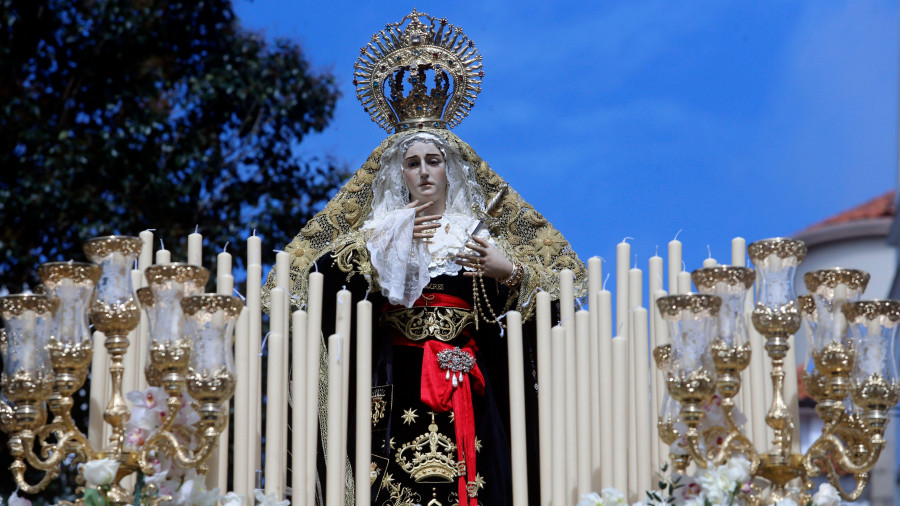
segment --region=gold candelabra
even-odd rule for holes
[[[141,248],[140,237],[109,236],[89,239],[83,247],[91,263],[61,262],[42,264],[38,270],[46,294],[19,294],[0,297],[0,311],[5,327],[0,335],[0,351],[4,364],[0,385],[5,401],[0,397],[0,429],[10,435],[9,446],[14,461],[10,468],[18,488],[28,494],[40,492],[58,475],[65,459],[71,455],[73,465],[109,458],[119,463],[117,473],[106,493],[111,505],[133,504],[134,496],[122,484],[122,479],[138,471],[153,475],[150,458],[162,454],[182,468],[195,468],[202,473],[226,421],[222,404],[234,394],[235,379],[231,340],[235,323],[243,303],[236,297],[202,293],[209,275],[205,267],[183,264],[149,266],[145,273],[149,287],[139,289],[137,295],[146,312],[150,338],[145,375],[150,386],[162,386],[168,395],[167,413],[162,425],[137,448],[126,445],[125,437],[130,411],[123,394],[124,359],[130,343],[128,336],[140,323],[140,313],[131,281],[131,268]],[[89,316],[94,329],[103,333],[109,358],[110,398],[102,418],[113,428],[106,446],[95,449],[71,419],[72,396],[84,384],[93,355]],[[177,425],[176,420],[185,387],[201,419],[192,426]],[[38,483],[27,483],[24,472],[30,467],[45,472]],[[105,371],[94,371],[93,380],[100,381]],[[152,505],[160,499],[146,496],[144,502]],[[54,417],[47,423],[48,411]]]
[[[810,294],[797,298],[792,287],[796,268],[806,255],[806,246],[800,241],[776,237],[751,244],[748,251],[756,270],[728,265],[694,270],[692,278],[700,293],[658,298],[657,305],[668,326],[671,343],[653,350],[658,367],[664,372],[669,395],[658,423],[659,436],[671,449],[670,457],[676,473],[684,474],[692,462],[701,468],[723,465],[732,455],[742,454],[750,461],[751,491],[741,493],[749,504],[773,504],[788,497],[803,505],[809,500],[814,478],[824,473],[845,501],[859,499],[868,481],[868,475],[885,444],[883,437],[890,408],[897,403],[900,392],[893,350],[900,314],[900,302],[887,300],[859,301],[870,277],[866,272],[838,268],[808,272],[803,279]],[[765,350],[771,362],[772,403],[764,420],[775,434],[767,451],[759,452],[734,420],[734,399],[741,387],[741,373],[750,363],[751,351],[746,320],[765,338]],[[810,329],[808,351],[801,376],[809,394],[817,401],[816,412],[825,424],[822,433],[803,455],[792,450],[792,434],[796,423],[784,400],[784,360],[790,349],[790,338],[798,331],[805,317]],[[705,407],[715,392],[720,396],[724,424],[704,424]],[[838,480],[840,471],[854,475],[856,487],[847,492]],[[756,304],[747,316],[744,300],[756,281]]]

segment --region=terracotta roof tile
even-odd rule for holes
[[[813,230],[830,225],[884,217],[892,217],[896,214],[895,201],[895,191],[891,190],[886,193],[860,205],[837,214],[807,228],[805,231]]]

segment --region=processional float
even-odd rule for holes
[[[617,246],[615,318],[611,293],[603,287],[601,259],[589,260],[587,280],[576,281],[571,270],[560,271],[559,322],[553,326],[550,294],[535,293],[537,376],[540,385],[538,427],[525,426],[522,315],[512,310],[506,317],[511,392],[513,503],[526,504],[527,480],[541,480],[541,505],[575,504],[583,494],[612,485],[633,501],[653,486],[654,473],[669,460],[675,474],[719,466],[738,454],[749,460],[749,477],[738,498],[750,504],[772,504],[782,499],[809,500],[814,477],[824,473],[845,500],[859,498],[883,447],[888,414],[900,395],[893,356],[900,301],[860,301],[869,275],[858,270],[834,269],[809,272],[804,278],[810,296],[795,296],[793,274],[807,251],[800,241],[770,238],[749,245],[739,238],[732,242],[732,265],[720,265],[708,258],[693,274],[682,271],[681,242],[669,242],[667,292],[663,286],[663,258],[649,259],[645,309],[643,271],[630,267],[631,249],[625,241]],[[262,444],[260,238],[248,238],[246,305],[233,295],[229,256],[219,256],[218,294],[202,294],[209,272],[199,264],[199,233],[188,238],[188,263],[169,263],[168,252],[152,261],[152,234],[144,231],[140,238],[112,236],[87,240],[84,252],[93,263],[57,262],[39,267],[45,293],[0,297],[3,320],[0,428],[10,435],[11,473],[23,493],[39,493],[58,475],[60,466],[110,460],[119,466],[105,490],[111,504],[130,504],[136,499],[125,483],[134,472],[153,477],[159,457],[202,473],[214,466],[206,483],[251,499],[263,469],[265,493],[279,500],[288,495],[287,466],[291,468],[290,498],[296,504],[315,504],[320,374],[329,377],[328,406],[328,504],[369,504],[370,473],[347,474],[346,445],[348,369],[340,354],[348,354],[352,301],[345,290],[332,302],[322,301],[322,274],[310,273],[308,306],[291,313],[287,253],[276,256],[276,283],[271,295],[265,448]],[[478,53],[459,28],[415,10],[364,47],[354,80],[360,99],[376,121],[393,113],[381,94],[395,74],[373,63],[389,57],[408,70],[414,94],[426,92],[419,71],[447,68],[457,90],[450,100],[456,115],[445,122],[456,124],[471,107],[483,74]],[[789,346],[804,317],[812,332],[801,375],[826,428],[805,454],[798,452],[797,436],[795,360]],[[126,425],[133,410],[125,400],[125,387],[160,386],[167,395],[164,421],[137,442],[126,438]],[[104,427],[93,404],[90,434],[80,433],[70,416],[74,396],[90,370],[94,384],[104,383]],[[357,300],[357,391],[370,392],[371,303]],[[356,396],[358,447],[366,448],[373,398]],[[539,432],[540,476],[527,476],[525,431]],[[323,304],[339,306],[334,336],[320,337]],[[288,459],[288,370],[292,377],[291,455]],[[188,392],[195,415],[191,424],[179,418]],[[846,492],[837,480],[840,472],[853,474],[856,488]],[[575,308],[578,282],[586,289],[588,310]],[[353,457],[354,469],[370,469],[367,450]],[[38,484],[25,482],[27,467],[46,472]],[[233,427],[233,457],[215,448],[222,446]],[[144,489],[143,502],[154,505],[165,498]],[[710,421],[711,404],[721,405],[720,417]],[[414,130],[426,121],[411,121],[400,127]],[[652,358],[663,373],[651,379]],[[756,270],[744,266],[748,251]],[[234,416],[230,417],[228,400],[234,395]],[[232,345],[242,359],[235,365]],[[749,416],[742,425],[738,408]]]

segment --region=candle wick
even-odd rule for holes
[[[501,323],[500,320],[504,318],[508,315],[510,311],[507,311],[507,312],[500,315],[496,317],[495,321],[496,321],[500,328],[500,338],[504,338],[505,336],[505,329]]]
[[[271,333],[272,332],[267,332],[262,341],[260,345],[260,352],[259,350],[258,356],[263,356],[263,351],[266,347],[267,340]]]
[[[256,228],[252,229],[252,236],[255,237],[256,235],[256,229],[254,229]]]
[[[605,277],[602,287],[602,290],[606,291],[606,286],[610,276],[610,273],[607,273],[606,279]]]
[[[301,303],[299,307],[299,310],[304,311],[307,309],[307,304],[305,303]]]
[[[234,288],[233,289],[233,294],[240,298],[242,301],[246,302],[246,297],[240,293],[238,289],[236,287]]]
[[[366,301],[369,293],[372,289],[372,284],[371,277],[369,274],[365,274],[364,276],[367,281],[367,289],[364,298],[365,302]]]
[[[634,238],[632,237],[625,237],[624,239],[623,237],[622,243],[626,243],[627,244],[626,240],[634,240]]]
[[[316,273],[320,272],[318,270],[317,262],[315,261],[313,263],[314,265],[315,271]]]
[[[151,229],[147,228],[149,229],[145,229],[145,231],[154,232],[158,229]]]
[[[707,244],[708,254],[708,258],[712,258],[711,253],[711,248],[709,244]]]
[[[684,260],[682,260],[682,271],[685,272],[686,272],[686,264]]]
[[[223,253],[227,252],[227,248],[229,244],[229,240],[228,242],[227,240],[223,247]]]
[[[160,241],[161,249],[164,250],[165,250],[163,239],[161,236]]]
[[[657,243],[655,250],[655,256],[660,256],[658,255],[659,253],[659,246]]]
[[[637,269],[637,260],[638,256],[636,253],[634,256],[634,261],[633,268],[636,269]]]
[[[197,224],[195,225],[195,229],[194,233],[199,233],[199,224]]]
[[[583,302],[585,297],[578,297],[580,298],[575,298],[575,301],[578,306],[579,311],[580,310],[584,310],[584,302]]]
[[[535,293],[539,291],[543,291],[541,287],[536,287],[528,296],[524,302],[522,303],[523,308],[528,306],[529,305],[531,300]]]
[[[675,236],[673,240],[676,241],[678,240],[678,236],[683,230],[684,229],[679,229]]]

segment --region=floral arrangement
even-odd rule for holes
[[[737,506],[745,504],[742,494],[750,493],[750,461],[742,456],[733,456],[724,464],[715,468],[700,470],[695,477],[677,476],[659,481],[659,489],[645,492],[648,499],[631,504],[633,506],[706,506],[722,505]],[[600,494],[593,492],[583,495],[577,506],[629,506],[622,492],[612,488],[606,488]],[[837,491],[832,485],[824,483],[804,506],[839,506],[840,498]],[[777,502],[777,506],[802,506],[790,499]]]

